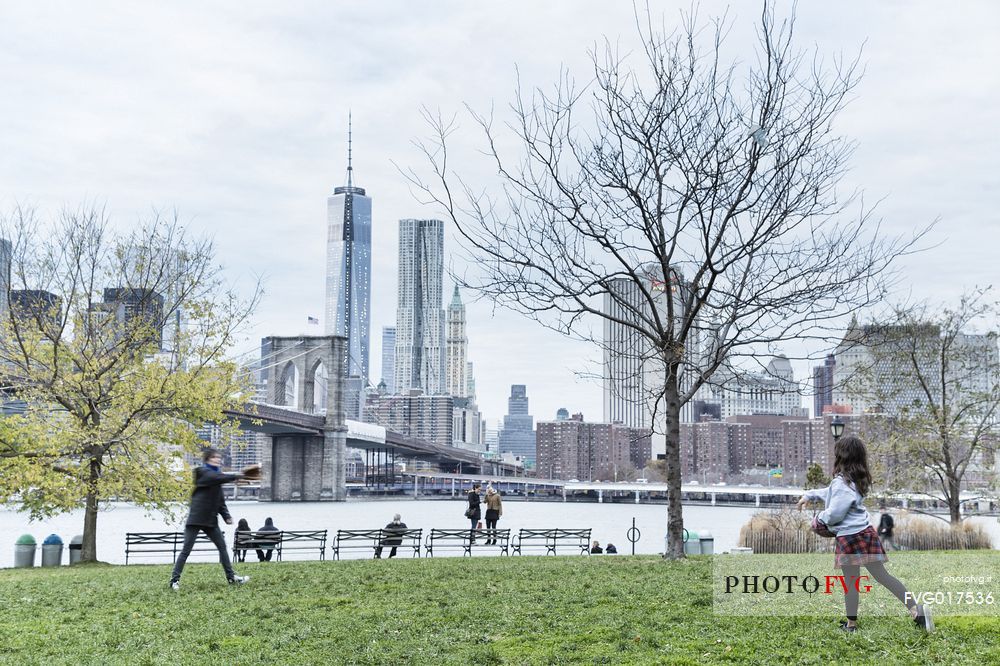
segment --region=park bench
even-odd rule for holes
[[[393,548],[394,546],[385,544],[385,540],[400,541],[396,548],[413,548],[414,557],[420,557],[421,540],[423,532],[422,528],[409,529],[337,530],[332,547],[334,559],[340,559],[340,550],[369,550],[373,553],[380,545],[384,548]]]
[[[173,562],[175,562],[178,554],[182,549],[184,541],[184,532],[159,532],[155,533],[126,533],[125,557],[128,566],[130,558],[138,556],[150,556],[155,557],[170,554]],[[215,545],[204,532],[199,532],[192,553],[199,552],[217,552]]]
[[[247,550],[272,550],[277,552],[281,539],[282,531],[239,531],[235,532],[233,544],[233,554],[235,559],[238,551]]]
[[[432,557],[435,549],[461,548],[464,556],[471,556],[472,548],[498,548],[501,555],[509,555],[510,529],[483,530],[455,529],[432,529],[427,538],[425,544],[426,555]],[[486,539],[495,539],[497,544],[486,544]],[[470,537],[475,538],[474,542],[470,541]]]
[[[276,556],[278,561],[282,561],[284,553],[289,551],[294,552],[317,549],[320,560],[325,560],[325,551],[327,540],[327,530],[316,530],[312,531],[281,531],[279,540],[276,546]]]
[[[511,541],[511,548],[514,554],[523,555],[526,548],[544,548],[547,554],[556,555],[559,543],[563,541],[568,547],[579,549],[581,554],[590,554],[590,545],[591,529],[531,529],[521,528]]]

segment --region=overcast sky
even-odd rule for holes
[[[231,281],[249,290],[257,275],[265,277],[266,295],[242,351],[256,348],[262,335],[320,334],[305,318],[323,315],[327,195],[345,180],[347,109],[353,109],[355,182],[373,198],[372,370],[380,372],[380,327],[395,323],[398,218],[440,216],[416,202],[392,164],[422,166],[411,141],[427,134],[418,111],[424,105],[454,113],[467,103],[481,111],[510,101],[517,67],[526,85],[549,85],[564,65],[583,82],[588,78],[587,49],[606,36],[630,49],[637,45],[630,3],[571,0],[551,2],[512,0],[505,2],[102,3],[0,3],[0,208],[29,203],[49,214],[87,202],[107,203],[117,225],[127,226],[154,208],[176,209],[191,230],[212,235]],[[854,1],[799,3],[798,43],[829,53],[864,51],[867,75],[837,127],[860,143],[848,184],[865,187],[869,201],[885,197],[881,210],[887,229],[897,232],[941,218],[931,240],[937,246],[905,264],[906,285],[917,298],[954,299],[966,287],[995,281],[1000,209],[1000,2]],[[526,383],[535,419],[550,419],[562,405],[595,421],[601,418],[601,386],[573,375],[599,353],[483,303],[469,304],[468,333],[482,411],[491,420],[505,414],[510,383]],[[757,11],[754,2],[732,2],[732,51],[747,55]],[[651,10],[673,24],[688,2],[653,2]],[[727,4],[702,0],[702,15],[721,14]]]

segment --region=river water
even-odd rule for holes
[[[338,529],[375,529],[388,523],[396,512],[409,527],[463,528],[469,525],[463,514],[466,504],[464,497],[453,499],[394,499],[312,503],[261,503],[254,501],[229,501],[228,505],[235,521],[245,517],[253,529],[260,527],[266,517],[272,517],[277,528],[290,530],[328,529],[332,534]],[[640,504],[531,501],[516,501],[512,499],[504,502],[504,514],[498,527],[514,530],[521,528],[592,528],[592,537],[604,546],[610,540],[622,554],[632,552],[626,533],[634,520],[642,535],[636,545],[637,554],[662,553],[666,528],[666,507],[661,504]],[[124,563],[125,533],[181,530],[187,511],[181,511],[177,521],[172,523],[159,514],[148,515],[134,505],[112,504],[98,516],[98,559],[112,563]],[[82,532],[82,510],[29,524],[27,515],[0,509],[0,568],[13,566],[14,541],[23,533],[31,533],[39,544],[50,534],[58,534],[66,544],[72,536]],[[685,527],[698,531],[712,531],[715,553],[726,551],[737,545],[739,530],[758,509],[748,506],[684,505]],[[992,534],[995,545],[1000,544],[1000,524],[996,518],[977,518]],[[213,559],[209,553],[194,553],[190,561],[204,561]],[[224,526],[228,544],[232,543],[232,527]],[[346,557],[362,557],[358,553]]]

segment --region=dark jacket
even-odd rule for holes
[[[406,524],[402,522],[391,522],[385,526],[384,531],[389,534],[384,540],[382,545],[389,546],[398,546],[402,544],[402,537],[397,535],[401,531],[407,529]]]
[[[218,526],[217,516],[221,515],[226,520],[232,520],[224,500],[222,485],[239,479],[240,475],[218,472],[206,466],[194,469],[194,481],[195,485],[190,502],[190,511],[185,525],[211,528]]]
[[[273,550],[274,546],[277,542],[277,537],[275,537],[273,544],[270,540],[270,537],[262,537],[259,533],[266,532],[279,532],[280,530],[273,523],[273,518],[267,518],[264,525],[258,531],[257,529],[258,535],[257,541],[261,550]]]
[[[468,497],[469,509],[472,509],[472,514],[470,517],[471,520],[481,520],[480,496],[476,491],[470,490]]]
[[[880,518],[880,522],[878,530],[878,535],[888,538],[892,538],[893,535],[894,521],[890,514],[883,513]]]

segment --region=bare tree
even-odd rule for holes
[[[827,341],[843,316],[880,302],[893,280],[893,261],[913,248],[918,236],[886,239],[856,194],[837,191],[854,146],[833,131],[833,120],[845,106],[860,77],[857,60],[824,62],[817,54],[800,52],[793,44],[794,19],[778,20],[766,4],[759,22],[754,62],[725,62],[722,53],[728,22],[718,19],[706,30],[690,15],[673,34],[653,27],[648,16],[638,22],[642,48],[638,54],[623,55],[610,43],[592,51],[593,79],[579,90],[565,73],[551,92],[517,90],[506,132],[489,117],[470,112],[484,139],[485,153],[500,177],[495,190],[466,182],[449,159],[457,122],[426,112],[434,138],[420,144],[434,178],[426,179],[412,168],[405,172],[421,198],[438,205],[455,225],[478,270],[460,280],[483,296],[565,334],[605,344],[591,329],[596,321],[633,332],[646,386],[654,382],[649,426],[664,439],[668,485],[668,557],[684,556],[679,443],[681,411],[723,362],[734,367],[789,340],[815,338]],[[519,147],[511,158],[501,148],[510,135]]]
[[[974,327],[997,321],[998,307],[987,289],[978,289],[964,295],[955,307],[910,306],[898,310],[894,318],[857,329],[856,348],[862,353],[855,372],[855,381],[846,394],[873,413],[871,421],[881,421],[880,436],[869,438],[876,462],[886,468],[884,476],[891,491],[908,490],[922,492],[947,504],[952,525],[961,522],[961,494],[973,481],[985,490],[996,477],[994,458],[1000,426],[1000,354],[995,331],[976,335]]]
[[[50,223],[41,222],[33,211],[19,208],[2,220],[0,249],[4,287],[0,304],[0,365],[6,397],[21,402],[21,413],[0,419],[0,502],[12,503],[36,517],[84,508],[82,561],[95,561],[97,523],[100,504],[114,498],[165,511],[190,491],[190,477],[180,457],[201,447],[196,430],[208,421],[228,424],[222,410],[239,403],[247,390],[246,378],[225,356],[259,298],[259,289],[247,300],[225,287],[209,241],[190,237],[175,220],[157,216],[121,235],[113,231],[103,210],[92,208],[69,211]]]

